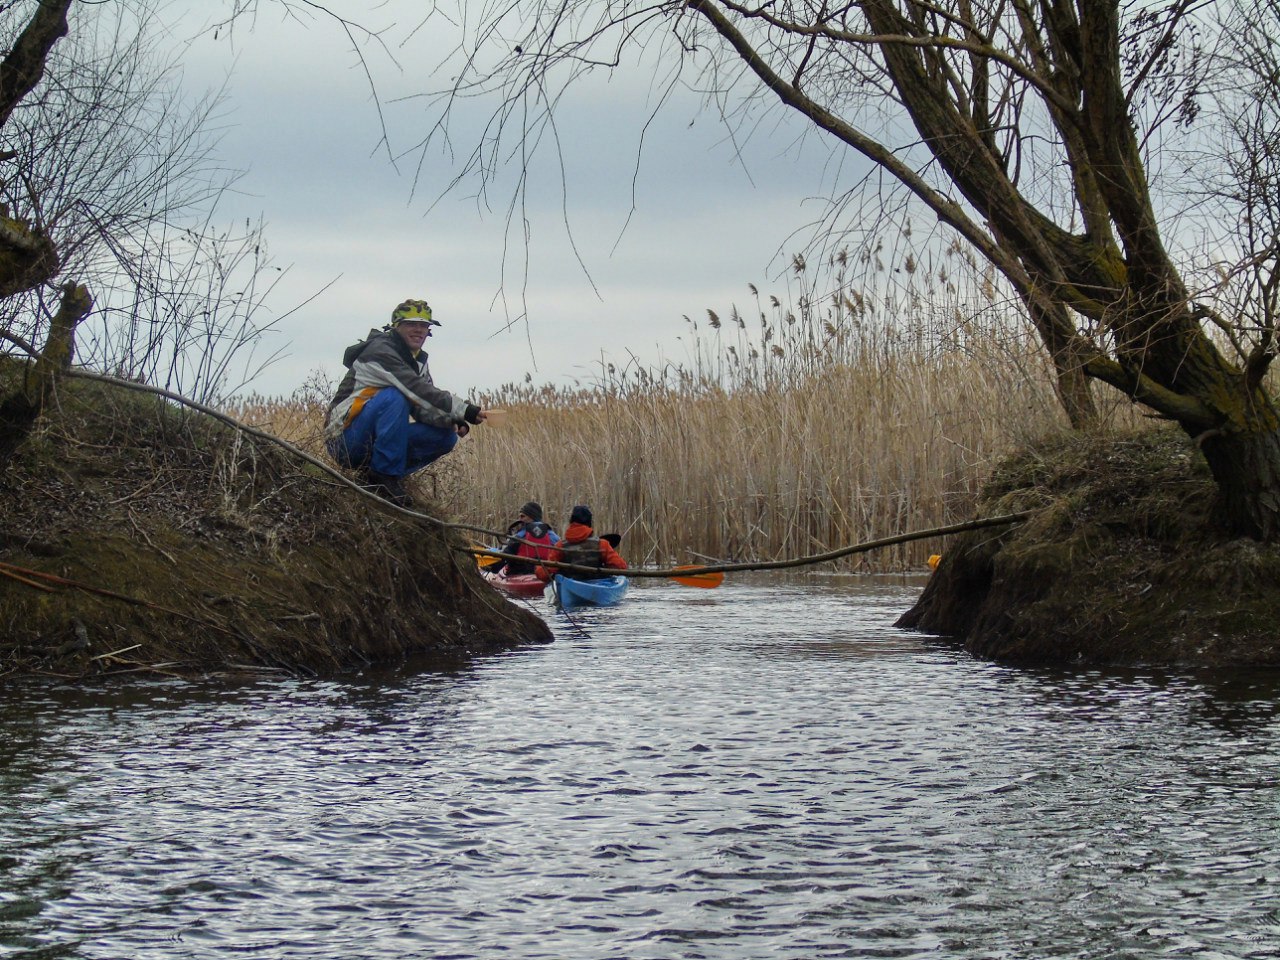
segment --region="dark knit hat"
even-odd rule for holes
[[[532,521],[539,522],[543,520],[543,512],[541,506],[536,502],[531,501],[526,503],[520,508],[519,513],[525,515]]]
[[[580,523],[588,526],[592,526],[593,520],[591,510],[585,505],[580,505],[573,506],[569,520],[570,523]]]

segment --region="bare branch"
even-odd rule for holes
[[[18,104],[31,92],[44,76],[46,58],[53,47],[68,31],[67,12],[74,0],[41,0],[30,21],[0,65],[0,126],[4,125]]]

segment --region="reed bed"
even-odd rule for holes
[[[751,323],[735,310],[724,320],[710,310],[702,323],[689,320],[689,359],[657,369],[604,367],[595,385],[572,389],[509,384],[485,397],[485,406],[510,411],[502,427],[484,428],[442,467],[450,498],[466,515],[501,528],[528,498],[542,502],[548,519],[560,527],[574,502],[592,506],[598,531],[619,530],[629,562],[660,565],[705,561],[781,560],[972,518],[978,489],[996,460],[1031,438],[1066,428],[1045,356],[1019,316],[988,301],[980,309],[955,303],[940,311],[936,299],[872,302],[846,287],[820,302],[802,300],[794,313],[774,298],[758,305]],[[896,571],[922,568],[943,543],[924,539],[847,559],[837,569]]]
[[[633,562],[662,565],[703,560],[740,561],[796,557],[910,530],[937,526],[971,516],[976,492],[994,457],[1010,450],[1029,417],[1054,420],[1044,398],[1028,380],[1005,389],[969,357],[952,357],[929,364],[885,357],[882,363],[839,367],[784,389],[723,391],[669,384],[604,389],[599,397],[559,396],[521,403],[495,397],[511,413],[501,429],[483,429],[448,466],[457,502],[469,504],[469,514],[501,526],[526,499],[537,499],[559,526],[575,502],[591,505],[598,530],[624,533],[624,553]],[[941,544],[924,541],[849,560],[846,566],[895,570],[921,565]]]
[[[654,368],[605,366],[590,386],[560,387],[510,383],[481,397],[486,408],[506,410],[502,425],[483,426],[419,480],[458,520],[504,530],[522,502],[540,501],[548,521],[561,530],[574,503],[591,505],[599,532],[622,532],[622,552],[631,564],[654,565],[708,561],[781,560],[972,518],[977,491],[996,460],[1029,439],[1066,428],[1043,353],[1016,314],[993,307],[942,313],[919,304],[876,304],[844,290],[816,305],[802,300],[797,314],[772,297],[750,325],[736,310],[724,321],[711,310],[701,323],[690,320],[689,359]],[[232,412],[318,451],[320,424],[330,385],[317,377],[286,402],[253,397]],[[835,569],[885,571],[919,570],[944,543],[922,540],[846,559]]]

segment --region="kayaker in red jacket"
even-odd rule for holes
[[[628,569],[625,560],[606,540],[596,537],[592,528],[593,519],[590,509],[584,505],[576,505],[572,509],[567,527],[560,541],[547,559],[552,561],[592,567],[600,572],[591,574],[574,571],[564,571],[539,565],[534,572],[540,580],[550,581],[556,573],[563,573],[571,578],[585,580],[602,578],[610,575],[609,570]]]

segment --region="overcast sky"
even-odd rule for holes
[[[508,234],[504,205],[510,198],[510,178],[495,186],[489,212],[476,205],[473,182],[437,199],[458,168],[435,154],[419,176],[412,156],[390,163],[367,80],[346,36],[324,17],[306,25],[286,21],[281,5],[263,1],[255,22],[240,22],[231,38],[197,30],[216,6],[204,0],[176,0],[165,8],[175,43],[194,40],[181,56],[186,84],[194,91],[227,83],[221,153],[228,165],[246,170],[225,210],[228,218],[264,217],[273,261],[289,270],[271,302],[279,313],[316,294],[313,302],[282,322],[273,343],[286,354],[251,385],[260,393],[287,396],[315,369],[337,378],[343,348],[386,320],[393,305],[408,297],[428,299],[442,325],[430,345],[432,371],[439,385],[461,394],[533,375],[536,383],[593,379],[602,359],[621,365],[633,354],[646,364],[686,359],[687,315],[702,320],[706,309],[750,308],[749,282],[781,296],[786,292],[785,261],[799,246],[787,238],[820,213],[812,198],[831,189],[832,168],[823,149],[794,150],[802,123],[758,130],[740,157],[721,124],[689,93],[666,107],[639,143],[652,74],[638,69],[583,87],[559,115],[568,149],[567,202],[562,202],[559,170],[549,152],[542,158],[528,197],[531,241],[526,252],[518,231]],[[423,4],[409,0],[347,0],[334,8],[370,27],[386,26],[398,65],[379,55],[367,60],[377,82],[393,151],[407,151],[424,135],[425,105],[402,96],[441,84],[439,65],[451,44],[422,30],[409,44],[398,43]],[[474,117],[463,114],[455,146],[464,157],[488,110],[476,103]],[[583,271],[565,237],[565,213],[590,278]],[[506,329],[527,303],[529,321]]]

